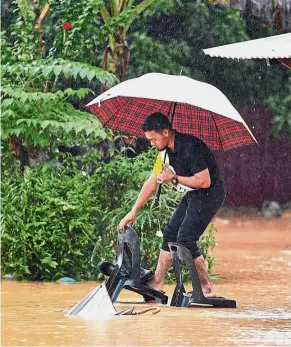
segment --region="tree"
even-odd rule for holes
[[[61,17],[72,24],[72,29],[68,34],[64,51],[62,48],[62,38],[60,34],[56,32],[55,44],[54,49],[56,55],[62,52],[75,59],[102,66],[107,71],[114,74],[120,82],[125,80],[130,57],[130,48],[127,41],[127,33],[134,22],[147,8],[152,8],[154,13],[170,6],[173,4],[173,0],[112,0],[82,0],[77,2],[73,0],[52,0],[51,7],[57,15],[51,17],[50,28],[50,32],[54,32],[59,23]],[[104,85],[102,90],[108,88],[108,85]],[[73,47],[78,47],[78,50],[74,50]]]
[[[127,31],[132,23],[146,8],[152,4],[155,0],[144,0],[133,8],[134,1],[126,0],[108,0],[109,6],[104,4],[100,6],[100,13],[105,25],[109,25],[115,21],[117,21],[118,25],[114,25],[115,29],[109,35],[108,44],[104,51],[102,63],[103,68],[113,73],[118,77],[120,81],[124,81],[129,60],[130,52],[126,39]]]
[[[105,138],[106,134],[97,118],[73,106],[74,99],[82,99],[91,92],[89,88],[63,88],[66,81],[83,80],[91,81],[96,79],[103,83],[113,85],[116,81],[115,76],[102,69],[84,63],[76,62],[66,59],[49,57],[41,59],[40,52],[43,48],[39,41],[43,39],[40,32],[34,33],[35,25],[39,19],[27,2],[20,2],[21,6],[17,6],[18,16],[16,23],[11,25],[12,30],[2,36],[1,43],[3,55],[1,68],[2,78],[1,94],[2,100],[2,109],[1,138],[7,141],[13,154],[20,160],[20,167],[22,171],[26,165],[32,165],[50,159],[58,143],[69,136],[73,137],[81,133],[100,139]]]

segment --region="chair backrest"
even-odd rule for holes
[[[140,244],[138,236],[135,230],[131,227],[127,225],[125,232],[119,232],[118,237],[117,263],[120,269],[124,261],[131,261],[130,275],[131,279],[139,283],[140,281],[140,265],[141,261],[140,248]]]

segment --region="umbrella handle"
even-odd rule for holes
[[[156,205],[159,201],[159,199],[161,192],[162,184],[160,183],[158,183],[156,189],[154,200],[154,202]]]

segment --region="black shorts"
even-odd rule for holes
[[[179,204],[172,217],[168,225],[163,229],[163,242],[161,248],[166,251],[170,251],[168,246],[168,242],[177,242],[189,249],[194,259],[200,256],[201,253],[197,245],[197,242],[218,210],[224,202],[225,196],[225,192],[223,184],[205,189],[200,189],[186,193]]]

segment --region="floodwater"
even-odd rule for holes
[[[13,281],[2,281],[2,346],[116,346],[186,346],[190,345],[207,346],[291,346],[291,275],[291,214],[286,213],[280,218],[267,219],[250,215],[220,215],[215,221],[218,245],[215,250],[215,255],[219,262],[214,269],[223,279],[214,281],[219,295],[237,300],[237,309],[231,309],[204,307],[178,308],[161,305],[161,311],[153,316],[150,312],[136,316],[117,316],[96,320],[88,320],[78,317],[64,317],[67,311],[96,286],[96,283],[77,283],[73,284],[55,283],[24,283]],[[125,308],[131,306],[132,301],[143,301],[139,295],[123,290],[115,308]],[[173,292],[173,287],[169,286],[165,290],[170,297]],[[135,307],[139,309],[150,306],[139,303]]]

